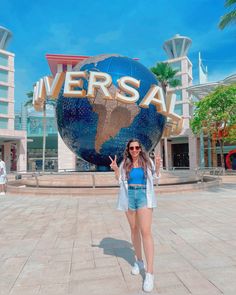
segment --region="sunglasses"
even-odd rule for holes
[[[140,150],[140,146],[132,146],[128,148],[130,149],[129,150],[133,151],[134,150],[138,150],[136,151]]]

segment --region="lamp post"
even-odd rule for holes
[[[201,131],[200,136],[200,167],[203,168],[205,167],[204,150],[204,140],[203,131]]]

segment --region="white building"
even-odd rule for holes
[[[189,167],[192,169],[198,167],[198,156],[199,144],[197,138],[192,133],[190,127],[190,120],[192,111],[191,97],[185,89],[192,85],[192,64],[187,56],[189,48],[192,42],[188,37],[181,36],[177,34],[172,38],[164,43],[163,47],[169,57],[165,62],[169,63],[173,69],[177,69],[178,71],[175,78],[179,79],[182,85],[175,89],[169,88],[169,90],[175,90],[177,97],[176,101],[175,112],[183,118],[183,128],[181,134],[177,136],[164,137],[161,144],[163,149],[164,165],[167,169],[171,169],[174,167]]]
[[[15,55],[12,53],[6,50],[8,43],[12,36],[12,33],[7,29],[3,27],[0,27],[0,157],[5,161],[6,165],[7,171],[26,171],[26,159],[27,149],[26,145],[27,137],[25,131],[19,131],[14,129],[14,90],[15,86],[14,79],[14,61]]]

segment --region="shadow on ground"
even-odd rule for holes
[[[135,255],[132,244],[127,241],[113,238],[107,237],[103,239],[102,239],[99,245],[94,245],[93,243],[92,247],[95,247],[102,248],[105,256],[106,255],[114,256],[122,258],[128,262],[132,266],[135,261]]]

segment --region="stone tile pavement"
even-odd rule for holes
[[[0,295],[87,295],[145,294],[142,290],[142,276],[131,276],[130,270],[134,257],[134,251],[130,243],[129,228],[123,213],[115,210],[116,196],[48,197],[12,196],[0,197]],[[159,207],[154,211],[153,230],[155,245],[155,289],[151,294],[170,295],[181,295],[190,294],[203,295],[236,295],[236,184],[228,184],[221,187],[202,192],[166,194],[158,195]]]

